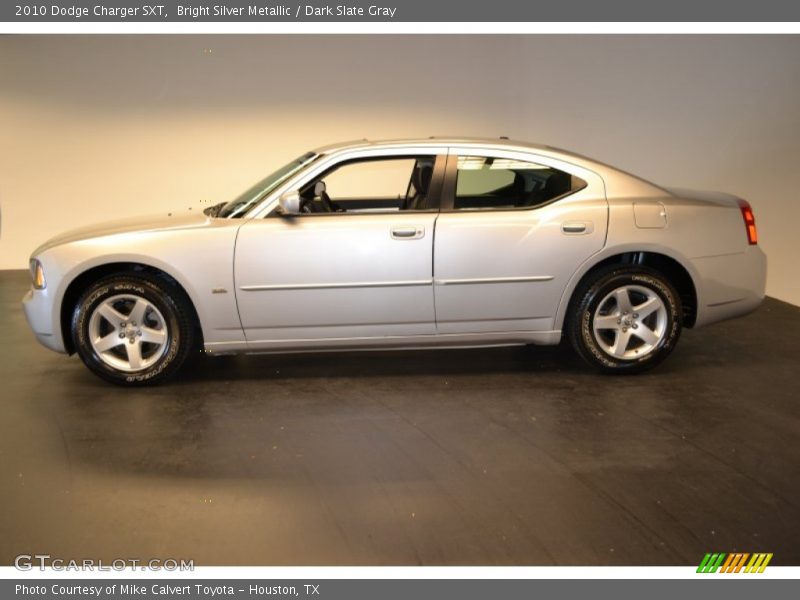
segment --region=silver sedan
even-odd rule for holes
[[[345,143],[308,152],[271,174],[232,201],[205,210],[110,223],[63,234],[35,250],[30,261],[32,287],[24,299],[25,316],[39,341],[54,351],[78,355],[93,372],[114,383],[134,385],[160,381],[173,374],[194,350],[213,354],[531,344],[554,345],[566,337],[585,361],[604,372],[635,373],[656,365],[674,349],[683,327],[697,327],[750,312],[763,300],[767,259],[758,246],[754,215],[748,203],[733,196],[660,187],[607,165],[561,150],[504,139],[432,139]]]

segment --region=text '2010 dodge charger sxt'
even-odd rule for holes
[[[31,257],[32,288],[23,300],[26,316],[39,341],[56,352],[77,353],[92,371],[111,382],[134,385],[162,380],[176,371],[194,349],[213,354],[351,349],[373,349],[528,344],[554,345],[565,336],[587,363],[607,372],[638,372],[658,364],[673,350],[683,327],[697,327],[753,311],[764,298],[766,258],[758,246],[754,214],[746,201],[725,194],[663,188],[587,158],[552,148],[504,140],[434,139],[346,143],[309,152],[272,173],[233,201],[208,208],[204,214],[122,221],[71,232],[46,242]]]

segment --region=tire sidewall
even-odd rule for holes
[[[133,385],[149,383],[167,376],[177,364],[182,350],[183,334],[178,314],[178,308],[170,295],[154,283],[147,280],[130,277],[119,277],[106,281],[101,281],[90,288],[78,302],[73,313],[72,326],[72,334],[76,350],[87,367],[100,376],[112,382]],[[166,322],[169,339],[168,346],[158,361],[143,371],[132,373],[117,369],[105,363],[93,348],[89,338],[89,322],[96,307],[109,298],[121,294],[139,296],[150,302],[160,311]]]
[[[582,354],[592,363],[604,370],[613,372],[638,371],[654,366],[669,354],[677,342],[681,332],[681,306],[679,296],[672,286],[662,276],[649,270],[632,270],[614,271],[598,279],[587,291],[578,309],[578,342],[581,346]],[[606,353],[596,340],[593,328],[594,316],[600,302],[610,293],[616,289],[626,285],[636,285],[648,288],[658,295],[664,304],[667,312],[666,333],[654,349],[643,356],[631,359],[619,359]]]

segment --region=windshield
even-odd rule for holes
[[[222,218],[240,218],[250,210],[257,202],[315,158],[316,154],[309,152],[272,173],[251,187],[235,199],[224,205],[215,216]]]

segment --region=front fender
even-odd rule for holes
[[[52,334],[54,349],[65,349],[65,333],[61,326],[62,307],[68,292],[79,277],[95,271],[100,275],[119,265],[121,271],[128,265],[140,265],[161,271],[176,281],[183,289],[195,307],[206,342],[238,342],[244,339],[236,305],[232,269],[236,227],[220,227],[198,230],[124,234],[107,239],[102,238],[77,241],[48,249],[37,257],[42,262],[47,282],[50,307],[49,331],[36,332]]]

